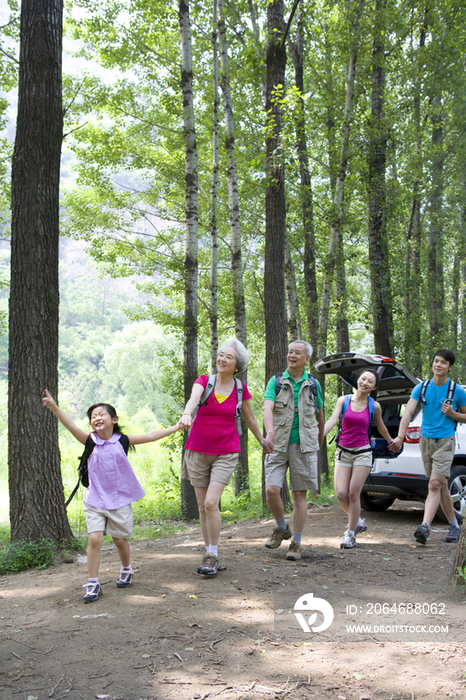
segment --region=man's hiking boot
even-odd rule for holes
[[[101,586],[98,582],[89,582],[82,586],[86,588],[86,592],[84,596],[84,603],[91,603],[97,600],[103,593]]]
[[[427,540],[430,536],[430,527],[427,525],[420,525],[416,530],[414,533],[414,536],[417,541],[422,544],[425,545]]]
[[[278,548],[283,540],[287,540],[292,537],[292,533],[289,525],[284,532],[279,526],[275,528],[269,540],[265,543],[265,547],[272,549]]]
[[[300,544],[296,541],[292,540],[286,555],[286,559],[292,561],[297,561],[301,559],[302,553],[302,548]]]
[[[214,555],[210,553],[206,553],[203,557],[201,565],[198,567],[197,572],[200,574],[210,576],[215,576],[220,568],[220,562],[219,557]]]
[[[445,538],[445,542],[448,542],[457,543],[459,539],[461,531],[461,528],[453,524],[454,525],[450,525],[449,532],[448,534]]]

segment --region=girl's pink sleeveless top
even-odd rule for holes
[[[360,448],[369,444],[368,432],[370,420],[370,415],[368,406],[361,412],[352,411],[351,401],[344,415],[342,421],[342,427],[339,440],[339,444],[350,449]]]

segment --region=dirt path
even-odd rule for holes
[[[346,552],[338,547],[346,522],[338,506],[310,509],[305,536],[305,555],[299,563],[285,561],[285,545],[272,552],[262,546],[274,524],[264,520],[229,526],[223,530],[219,552],[228,569],[213,579],[205,579],[195,573],[203,551],[197,528],[182,536],[151,542],[132,542],[133,564],[137,571],[132,589],[116,590],[115,582],[119,568],[115,548],[105,546],[101,569],[104,594],[94,605],[83,605],[81,585],[87,580],[85,562],[66,563],[45,572],[31,572],[8,576],[0,580],[1,645],[0,650],[0,700],[104,698],[126,700],[197,700],[206,699],[319,698],[357,700],[466,698],[466,650],[465,639],[466,595],[451,590],[447,583],[455,546],[444,542],[445,525],[435,523],[433,536],[426,547],[416,544],[412,534],[422,514],[419,506],[396,505],[384,514],[366,514],[369,532],[358,537],[358,548]],[[335,621],[323,632],[304,632],[291,610],[299,596],[309,593],[331,604]],[[358,634],[347,632],[346,624],[373,625]],[[420,624],[437,628],[433,633],[408,630]],[[311,626],[321,625],[321,613]],[[408,604],[420,606],[406,613]],[[393,632],[395,625],[407,628]]]

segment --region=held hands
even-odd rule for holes
[[[178,423],[179,427],[179,429],[185,430],[191,428],[193,421],[191,414],[187,413],[183,413]]]
[[[403,438],[399,436],[398,436],[387,446],[390,451],[395,453],[400,451],[403,442]]]
[[[274,450],[274,433],[269,431],[266,435],[265,442],[262,446],[263,446],[264,452],[267,454],[271,454]]]

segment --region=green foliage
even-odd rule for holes
[[[48,567],[53,560],[57,552],[56,546],[49,539],[43,539],[31,542],[23,540],[4,545],[0,548],[0,574],[22,571],[31,568],[44,569]]]
[[[466,566],[458,566],[457,569],[456,577],[457,581],[463,585],[466,585]]]

